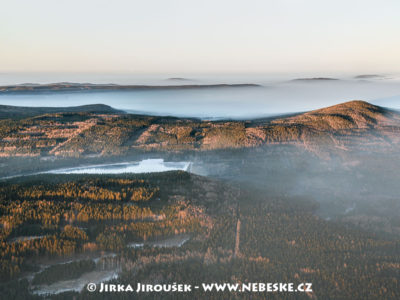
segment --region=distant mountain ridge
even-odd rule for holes
[[[251,83],[229,84],[222,83],[220,84],[193,84],[171,85],[129,85],[107,84],[79,83],[61,82],[60,83],[42,84],[27,83],[27,84],[12,85],[0,86],[0,95],[6,93],[40,92],[54,92],[99,91],[112,91],[135,90],[169,90],[192,89],[222,88],[254,87],[259,87],[260,85]]]
[[[357,79],[377,79],[384,78],[384,76],[377,74],[360,74],[362,75],[358,75],[353,78]]]
[[[298,78],[291,80],[294,81],[337,81],[341,79],[326,77],[312,77],[310,78]]]

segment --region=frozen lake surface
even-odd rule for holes
[[[155,241],[137,242],[132,243],[128,244],[128,247],[135,248],[140,248],[144,246],[163,248],[177,247],[181,247],[182,246],[190,239],[190,235],[188,234],[179,234],[174,236],[156,240]]]
[[[109,164],[97,165],[86,166],[71,168],[66,168],[48,171],[44,173],[61,174],[110,174],[133,173],[146,173],[161,172],[177,170],[188,171],[191,162],[166,162],[162,159],[147,159],[137,162],[129,162]]]

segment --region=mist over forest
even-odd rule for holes
[[[394,299],[398,298],[400,233],[400,173],[400,116],[396,95],[400,94],[400,86],[397,79],[368,75],[355,78],[307,77],[266,82],[242,79],[218,82],[178,77],[143,85],[122,85],[75,83],[5,85],[0,88],[0,294],[8,299],[94,299],[103,296],[107,299],[120,299],[122,295],[87,291],[87,283],[116,283],[225,282],[313,282],[313,292],[293,295],[289,293],[271,294],[271,299]],[[238,293],[208,293],[209,299],[235,299]],[[175,294],[159,293],[157,299],[177,299]],[[189,297],[204,298],[204,292],[194,291]],[[251,299],[265,299],[265,294],[251,294]],[[142,299],[154,299],[154,294],[141,294]],[[346,101],[355,98],[370,101]],[[178,295],[186,300],[188,295]]]

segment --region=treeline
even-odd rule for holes
[[[79,200],[108,201],[148,201],[153,199],[159,195],[159,188],[151,185],[148,181],[133,179],[104,179],[99,178],[95,179],[73,182],[68,182],[56,184],[36,185],[25,186],[22,190],[19,186],[2,186],[0,190],[3,199],[14,200],[19,199],[62,200]]]

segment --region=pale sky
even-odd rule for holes
[[[0,7],[0,72],[20,71],[125,72],[149,73],[178,72],[299,72],[325,71],[334,72],[400,72],[400,0],[248,0],[244,1],[226,0],[126,0],[67,0],[2,0]]]

